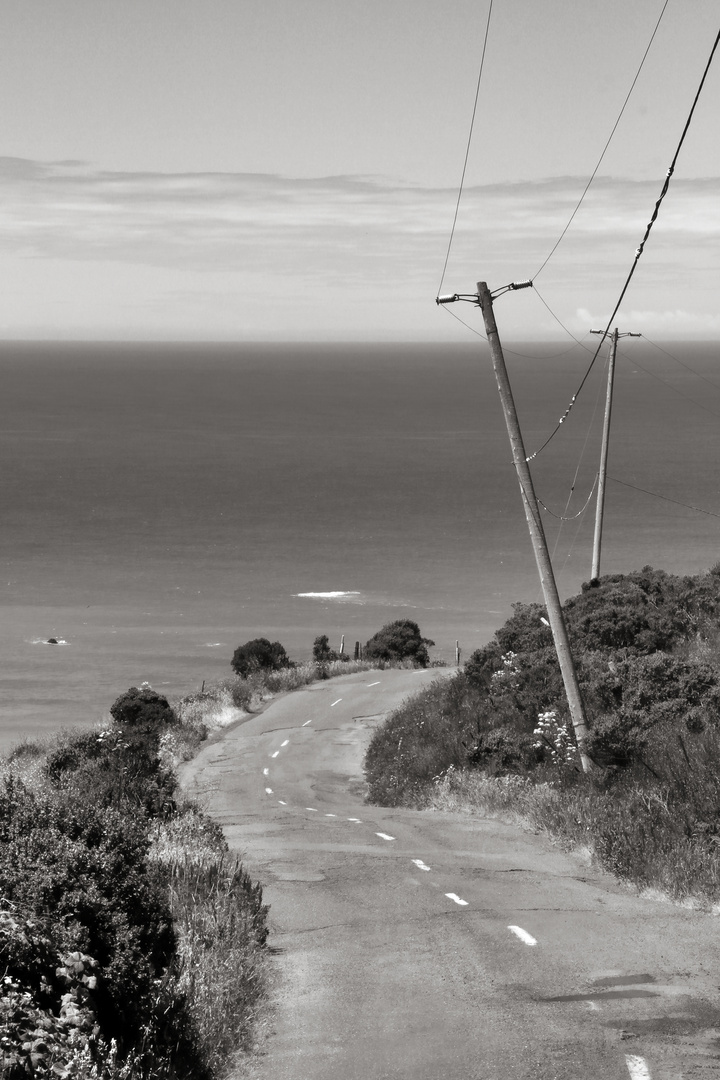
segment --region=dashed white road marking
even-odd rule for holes
[[[319,812],[317,809],[317,808],[306,807],[306,811],[307,810],[311,812]]]
[[[273,792],[272,788],[266,787],[265,790],[267,794],[272,794]]]
[[[421,870],[429,872],[431,868],[424,863],[421,859],[413,859],[412,862]]]
[[[288,739],[287,739],[281,743],[281,748],[282,748],[288,745],[290,740]]]
[[[468,906],[468,902],[461,898],[455,893],[446,893],[445,896],[453,901],[457,904],[461,906]]]
[[[268,776],[269,774],[269,767],[268,769],[267,767],[263,769],[263,775]]]
[[[279,749],[269,756],[273,757],[271,758],[276,758],[279,754]]]
[[[342,701],[342,698],[340,698],[333,702],[330,707],[334,707],[336,705],[341,701]]]
[[[377,836],[384,839],[388,841],[392,841],[396,839],[392,836],[388,834],[381,832],[376,832]]]
[[[368,687],[370,687],[381,684],[379,679],[378,681],[367,684]]]
[[[509,925],[508,929],[512,931],[521,940],[529,946],[535,946],[537,943],[536,939],[532,937],[529,933],[520,927],[513,925]]]
[[[278,800],[279,804],[285,806],[288,804],[286,802],[282,800]]]
[[[645,1059],[639,1056],[626,1054],[625,1058],[628,1070],[632,1080],[651,1080],[651,1074]]]
[[[303,723],[301,726],[305,726],[309,725],[312,721],[312,718]]]
[[[325,816],[334,818],[337,816],[333,813],[326,813]]]
[[[351,822],[358,823],[362,823],[361,820],[353,817],[346,819]]]

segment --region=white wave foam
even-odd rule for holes
[[[330,591],[326,592],[309,592],[296,594],[299,598],[328,599],[339,600],[358,597],[361,595],[360,591]]]

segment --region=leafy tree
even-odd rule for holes
[[[316,662],[325,663],[337,659],[337,653],[330,648],[328,635],[322,635],[315,638],[313,645],[313,658]]]
[[[397,620],[382,627],[366,644],[364,654],[365,658],[371,660],[396,661],[409,660],[421,667],[426,667],[429,661],[428,648],[434,645],[434,641],[422,637],[418,624],[410,620]]]
[[[275,671],[292,666],[283,646],[278,642],[271,643],[267,638],[258,638],[247,642],[235,650],[232,660],[232,667],[236,674],[242,677],[246,677],[256,671],[261,670]]]
[[[123,727],[150,727],[154,728],[177,723],[177,719],[167,699],[145,685],[143,688],[132,687],[116,699],[110,710],[111,715],[116,723]]]

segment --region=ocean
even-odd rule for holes
[[[452,663],[458,639],[464,658],[487,641],[517,603],[542,599],[489,356],[483,343],[464,345],[123,344],[13,343],[0,344],[0,496],[1,500],[0,751],[25,738],[98,722],[121,692],[144,681],[173,697],[229,675],[234,647],[258,635],[280,641],[295,660],[309,658],[316,635],[327,634],[336,649],[343,634],[348,650],[394,618],[413,618],[436,644],[432,656]],[[650,343],[628,339],[619,345],[601,572],[625,572],[648,564],[677,573],[697,573],[720,560],[719,344]],[[606,373],[604,349],[571,413],[532,467],[562,596],[573,595],[590,576],[595,501],[580,515],[597,473]],[[553,430],[588,366],[586,348],[524,343],[505,348],[528,453],[534,452]]]

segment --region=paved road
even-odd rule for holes
[[[532,834],[501,823],[460,815],[385,809],[364,804],[361,761],[371,730],[399,701],[434,677],[433,672],[363,672],[314,685],[274,701],[265,711],[207,746],[184,774],[185,788],[199,792],[254,876],[262,881],[269,904],[274,988],[268,1033],[252,1074],[253,1080],[632,1080],[720,1079],[719,918],[638,897]]]

